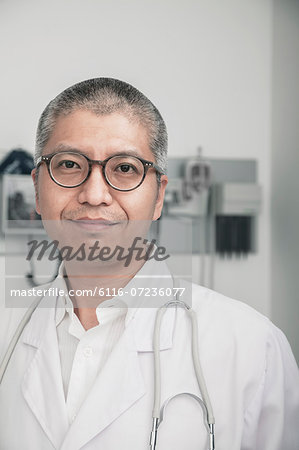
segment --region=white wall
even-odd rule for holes
[[[271,51],[271,0],[265,0],[108,0],[48,0],[1,0],[0,5],[1,97],[0,120],[0,148],[7,150],[17,145],[33,150],[36,124],[41,111],[49,100],[66,87],[80,80],[97,76],[111,76],[126,80],[139,88],[155,102],[168,124],[170,140],[169,156],[194,155],[198,145],[202,145],[206,157],[254,158],[258,161],[259,181],[264,187],[264,204],[259,223],[259,253],[243,261],[216,261],[215,288],[231,296],[244,300],[266,314],[270,314],[270,214],[269,209],[270,187]]]
[[[293,0],[275,1],[273,11],[273,118],[272,137],[273,141],[272,172],[272,281],[271,285],[272,289],[273,319],[287,334],[298,362],[299,362],[299,287],[298,272],[299,240],[298,236],[299,226],[299,203],[298,199],[299,189],[299,129],[298,125],[299,111],[299,0]]]

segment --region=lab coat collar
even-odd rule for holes
[[[139,296],[139,307],[128,307],[125,323],[126,328],[132,325],[132,334],[133,340],[128,341],[129,348],[140,352],[153,350],[153,335],[156,316],[158,308],[164,304],[170,297],[165,297],[161,299],[154,297],[155,301],[149,296]],[[23,342],[36,348],[40,347],[45,337],[45,330],[49,328],[50,322],[52,327],[51,330],[55,336],[54,342],[57,342],[56,332],[55,328],[57,319],[55,310],[57,298],[49,294],[41,300],[40,304],[32,317],[23,334]],[[146,286],[148,289],[157,288],[158,278],[160,276],[164,291],[166,292],[167,287],[172,287],[172,279],[168,268],[164,262],[159,267],[159,276],[153,269],[154,265],[142,269],[138,274],[138,281],[134,279],[126,286],[126,292],[121,299],[126,305],[130,305],[130,291],[146,279]],[[166,350],[172,346],[172,336],[176,312],[175,308],[171,308],[167,312],[162,324],[161,331],[160,350]],[[52,292],[58,291],[61,287],[61,279],[58,278],[51,284]],[[135,298],[134,305],[137,304]]]
[[[167,265],[164,261],[160,262],[153,260],[148,260],[141,268],[135,276],[123,289],[123,295],[105,301],[97,307],[97,311],[98,317],[102,308],[114,306],[117,307],[123,307],[127,309],[125,324],[126,328],[132,320],[134,342],[131,343],[130,348],[139,351],[144,351],[148,352],[153,350],[153,336],[155,319],[158,308],[170,300],[173,300],[171,296],[164,294],[173,288],[173,280],[171,274]],[[161,330],[160,350],[164,350],[172,347],[172,335],[175,316],[175,310],[172,309],[166,312],[167,317],[163,322]],[[55,318],[56,326],[62,320],[66,311],[70,314],[74,314],[73,307],[70,299],[67,295],[57,299]],[[62,291],[67,292],[67,287],[65,282],[63,264],[62,264],[59,270],[58,276],[52,285],[54,292]],[[165,296],[154,295],[156,296],[147,295],[156,292],[162,291]],[[44,301],[45,305],[49,304],[50,300],[49,296]],[[143,295],[139,295],[143,288],[145,289]]]

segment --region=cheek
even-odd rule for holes
[[[49,192],[41,191],[40,190],[39,197],[39,202],[40,210],[42,218],[46,220],[55,219],[57,213],[57,209],[59,209],[58,202],[54,200],[53,196],[49,195]]]
[[[126,213],[129,219],[134,220],[151,220],[153,216],[155,208],[157,196],[157,190],[151,186],[147,188],[141,187],[135,191],[129,192],[125,194],[118,196],[118,200],[119,204]]]
[[[41,183],[38,192],[38,200],[42,218],[45,220],[55,220],[60,218],[61,212],[67,203],[68,201],[67,196],[67,192],[62,195],[57,190],[55,186],[54,187],[47,183]]]

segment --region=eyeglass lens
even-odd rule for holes
[[[144,167],[141,161],[135,157],[127,156],[115,156],[108,160],[105,167],[105,175],[109,183],[114,187],[121,190],[129,190],[134,188],[139,185],[144,175]],[[55,181],[64,186],[70,187],[74,187],[85,181],[89,172],[89,164],[87,159],[83,156],[79,154],[63,152],[64,153],[58,153],[51,159],[50,168],[51,174]]]

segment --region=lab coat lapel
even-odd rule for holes
[[[60,361],[57,341],[56,328],[54,318],[54,308],[45,308],[46,298],[41,303],[40,307],[36,310],[25,330],[22,340],[23,344],[32,346],[36,348],[36,352],[24,375],[21,388],[23,395],[34,415],[55,448],[59,449],[68,428],[68,424],[65,403],[62,381]]]
[[[131,311],[125,331],[113,351],[85,401],[71,427],[60,450],[70,449],[75,450],[79,449],[101,432],[142,397],[146,392],[138,354],[140,352],[151,352],[153,348],[153,332],[157,309],[152,308],[142,308],[135,313]],[[160,350],[165,350],[172,347],[172,339],[175,317],[175,309],[166,312],[167,320],[162,324],[161,333]]]
[[[75,450],[80,448],[103,430],[145,394],[145,387],[139,364],[137,351],[133,344],[133,336],[131,327],[128,327],[118,342],[85,401],[81,407],[76,418],[72,424],[63,444],[60,450],[70,449]]]

